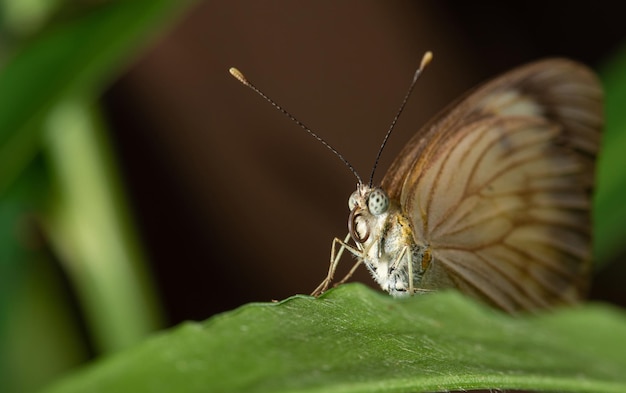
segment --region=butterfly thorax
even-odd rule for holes
[[[349,203],[351,210],[348,223],[350,234],[359,251],[357,257],[362,259],[374,278],[384,290],[395,296],[404,296],[420,291],[420,284],[424,275],[430,264],[431,259],[429,246],[422,244],[417,244],[414,239],[413,230],[410,221],[403,213],[398,203],[390,200],[383,189],[360,185],[350,198]]]

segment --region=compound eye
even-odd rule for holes
[[[348,203],[349,210],[352,211],[357,204],[357,202],[359,195],[358,191],[354,191],[349,198]]]
[[[369,211],[373,215],[378,215],[382,214],[386,212],[389,206],[389,200],[387,196],[383,190],[379,189],[374,189],[369,195],[367,202]]]

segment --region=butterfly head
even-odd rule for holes
[[[385,192],[380,188],[359,184],[356,191],[350,197],[348,201],[348,206],[351,211],[348,222],[348,227],[350,235],[357,244],[363,244],[369,239],[372,229],[381,218],[388,212],[390,204],[389,198]]]

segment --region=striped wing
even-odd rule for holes
[[[383,180],[383,186],[392,198],[399,199],[405,214],[411,218],[416,243],[431,246],[433,260],[423,283],[425,288],[439,286],[442,276],[465,292],[484,299],[508,311],[540,308],[577,300],[586,290],[591,253],[591,193],[594,182],[594,161],[598,148],[602,123],[602,90],[594,74],[582,65],[568,60],[552,59],[531,64],[512,71],[479,88],[456,104],[414,137],[400,154]]]

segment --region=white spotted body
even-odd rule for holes
[[[357,249],[348,248],[357,258],[363,262],[382,289],[394,296],[401,296],[419,292],[421,279],[430,263],[430,254],[426,245],[419,245],[415,243],[410,222],[402,213],[398,205],[391,202],[383,190],[363,185],[359,185],[349,200],[350,214],[348,224],[350,235]]]

